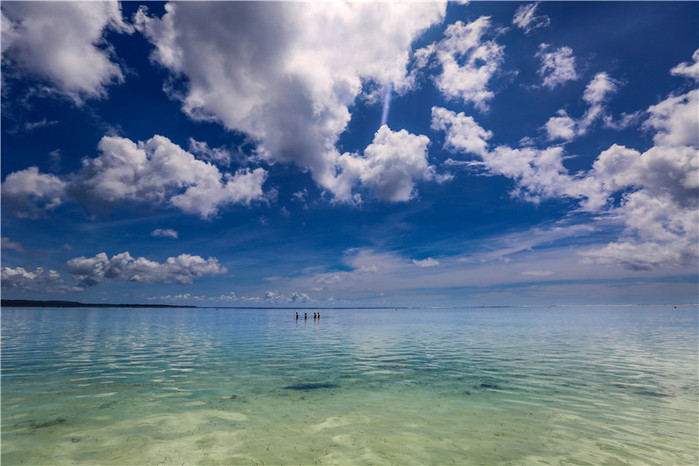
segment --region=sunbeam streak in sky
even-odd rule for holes
[[[390,108],[390,102],[391,96],[393,89],[393,84],[391,80],[387,86],[384,98],[381,125],[382,126],[386,124]]]

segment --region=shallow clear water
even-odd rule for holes
[[[699,427],[698,308],[665,306],[440,310],[325,310],[320,321],[294,321],[294,310],[134,309],[2,309],[2,464],[421,464],[697,464]]]

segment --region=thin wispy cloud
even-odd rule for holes
[[[548,27],[551,22],[549,17],[545,15],[538,15],[537,10],[540,5],[540,2],[519,6],[514,15],[512,22],[514,25],[523,30],[527,35],[536,29]]]
[[[172,229],[162,229],[158,228],[160,229],[156,229],[151,232],[151,236],[155,237],[159,237],[177,239],[178,237],[178,232]]]

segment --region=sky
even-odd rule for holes
[[[55,299],[88,302],[190,304],[205,306],[437,306],[697,303],[699,292],[699,2],[452,2],[406,3],[176,2],[2,2],[2,226],[2,297],[8,299]]]

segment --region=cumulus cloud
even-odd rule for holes
[[[597,189],[604,189],[609,193],[625,190],[630,187],[642,187],[653,195],[669,195],[679,203],[686,204],[691,202],[699,186],[699,162],[696,157],[695,146],[655,146],[644,153],[615,144],[608,149],[602,152],[594,162],[591,174],[595,179],[601,180],[602,185]]]
[[[692,56],[693,63],[687,62],[682,62],[670,70],[672,75],[680,76],[693,79],[695,82],[699,80],[699,49],[697,49]]]
[[[178,232],[172,229],[156,229],[151,232],[151,236],[156,237],[161,237],[177,239],[178,237]]]
[[[559,110],[555,116],[550,118],[544,126],[548,136],[549,140],[560,139],[568,141],[585,134],[596,121],[603,119],[606,126],[621,129],[627,126],[637,118],[636,114],[623,116],[621,120],[616,121],[610,116],[606,114],[605,104],[611,95],[617,91],[620,83],[604,72],[599,72],[587,85],[582,97],[584,101],[588,104],[588,108],[583,116],[578,119],[571,118],[564,109]]]
[[[696,264],[699,257],[699,232],[696,197],[699,192],[696,188],[692,190],[695,196],[693,202],[684,205],[680,203],[669,194],[653,194],[654,188],[643,187],[624,196],[621,205],[610,212],[625,223],[625,234],[620,238],[600,248],[588,250],[583,253],[585,263],[611,264],[618,263],[633,270],[649,270],[663,266],[676,266]]]
[[[480,160],[467,162],[468,166],[477,167],[489,174],[506,176],[516,181],[515,195],[537,203],[542,199],[567,193],[571,190],[572,180],[563,165],[563,147],[551,147],[543,150],[530,147],[514,148],[501,145],[489,151],[486,139],[491,137],[492,133],[484,129],[470,117],[436,107],[432,111],[432,128],[445,131],[445,146],[453,152],[469,153],[479,156]],[[451,164],[456,165],[459,161],[452,161]]]
[[[699,105],[699,90],[694,90],[678,96],[672,96],[648,109],[650,116],[644,124],[646,128],[656,131],[654,141],[656,145],[667,146],[682,146],[687,145],[695,147],[699,147],[699,113],[697,109]]]
[[[359,183],[363,187],[370,189],[378,199],[395,202],[411,200],[416,194],[415,183],[420,180],[436,180],[440,182],[449,178],[435,174],[435,168],[429,164],[427,157],[428,138],[423,135],[414,135],[404,130],[392,131],[385,124],[375,134],[373,141],[364,151],[363,156],[347,153],[342,155],[339,162],[343,172],[339,179],[337,194],[339,199],[345,199],[349,197],[355,184]],[[357,193],[353,198],[356,202],[361,199]]]
[[[305,303],[313,300],[312,299],[312,298],[306,293],[295,291],[294,290],[289,297],[289,302],[296,303]]]
[[[572,48],[566,47],[561,47],[551,52],[549,51],[550,45],[542,43],[536,55],[541,60],[541,65],[538,72],[543,78],[543,86],[553,89],[571,80],[577,80],[578,76],[575,67],[575,59]]]
[[[156,297],[154,296],[146,298],[151,301],[185,301],[208,302],[235,301],[244,299],[237,297],[236,292],[231,292],[228,294],[223,294],[218,296],[198,295],[193,295],[190,293],[181,293],[174,295],[167,295]]]
[[[622,231],[618,239],[604,246],[584,251],[585,263],[619,264],[634,270],[651,269],[662,266],[684,266],[696,263],[699,258],[699,220],[696,214],[699,203],[699,159],[696,155],[699,148],[699,89],[680,95],[672,95],[647,110],[645,128],[654,132],[654,146],[644,152],[615,144],[599,154],[590,170],[571,175],[563,164],[565,153],[563,148],[557,146],[546,148],[497,146],[491,150],[485,145],[484,130],[474,121],[449,111],[433,112],[433,128],[445,130],[449,148],[456,152],[475,154],[479,159],[465,164],[481,168],[486,174],[507,176],[516,183],[512,195],[533,202],[554,198],[567,198],[579,200],[579,210],[603,215],[604,221],[621,225]],[[616,87],[606,75],[598,75],[588,86],[583,97],[591,108],[602,105]],[[576,132],[578,121],[569,122],[565,113],[557,115],[557,132]]]
[[[537,203],[544,199],[562,196],[573,196],[577,194],[573,178],[568,173],[563,164],[564,148],[555,146],[542,149],[528,147],[514,148],[502,145],[496,147],[483,158],[485,168],[490,174],[502,175],[515,180],[516,186],[512,193],[516,197],[532,202]]]
[[[126,138],[111,136],[104,136],[98,146],[101,155],[92,159],[84,159],[76,190],[103,201],[112,202],[125,200],[132,201],[170,204],[188,213],[210,218],[216,215],[221,207],[230,204],[249,204],[254,201],[263,199],[262,185],[268,175],[264,169],[241,169],[234,174],[222,173],[213,164],[199,160],[163,136],[156,135],[149,140],[136,143]]]
[[[413,258],[412,263],[420,267],[425,267],[423,268],[439,266],[440,262],[439,261],[430,257],[427,258],[422,260],[418,260],[414,259]]]
[[[536,11],[540,3],[540,2],[520,6],[516,11],[513,18],[513,24],[523,30],[527,34],[536,29],[546,27],[550,25],[550,18],[545,15],[537,16]]]
[[[30,167],[26,169],[12,173],[7,176],[2,184],[1,192],[4,207],[9,207],[20,217],[36,217],[40,215],[42,210],[52,210],[62,204],[65,198],[68,184],[54,175],[40,173],[37,167]]]
[[[221,265],[216,258],[204,258],[187,254],[167,258],[163,264],[142,257],[136,258],[132,257],[129,252],[123,252],[110,258],[104,253],[100,253],[92,257],[78,257],[68,261],[69,271],[80,283],[84,287],[92,286],[105,282],[137,282],[141,283],[172,282],[177,282],[181,284],[191,284],[196,277],[219,275],[227,272],[226,268]]]
[[[444,32],[444,39],[421,50],[416,54],[425,64],[430,56],[434,56],[441,67],[441,73],[435,77],[435,83],[437,87],[447,99],[459,100],[465,103],[471,103],[480,110],[487,110],[488,102],[494,97],[494,93],[488,88],[489,81],[500,69],[503,63],[504,47],[499,45],[493,40],[486,40],[485,37],[492,29],[490,17],[483,16],[468,24],[459,21],[448,26]]]
[[[46,81],[52,91],[64,96],[79,105],[86,99],[104,97],[110,84],[123,82],[124,76],[120,66],[113,60],[114,54],[112,49],[103,42],[103,35],[108,30],[129,34],[133,29],[123,21],[119,2],[112,1],[94,2],[7,2],[2,5],[2,43],[3,71],[8,65],[11,73],[26,73]]]
[[[588,180],[594,180],[592,193],[604,193],[600,196],[607,199],[613,192],[624,191],[619,207],[609,209],[610,213],[625,224],[625,235],[617,241],[599,249],[586,252],[587,261],[606,264],[616,262],[634,269],[648,269],[663,265],[681,265],[695,263],[699,258],[699,220],[696,213],[699,206],[699,160],[696,155],[699,148],[699,129],[696,111],[687,111],[688,105],[696,109],[699,104],[696,100],[698,91],[693,91],[682,96],[672,96],[649,109],[650,116],[646,122],[647,127],[657,129],[654,139],[655,145],[644,153],[618,145],[614,145],[602,153],[595,162]]]
[[[403,4],[385,3],[319,3],[213,2],[205,4],[179,2],[166,4],[166,13],[160,18],[150,16],[142,8],[134,19],[137,26],[155,46],[153,59],[171,72],[176,83],[169,87],[171,94],[181,101],[183,111],[192,118],[219,122],[227,128],[245,133],[256,143],[256,156],[271,163],[280,162],[293,163],[310,172],[316,183],[331,193],[349,201],[338,163],[341,156],[334,145],[350,120],[350,107],[362,92],[364,82],[384,86],[393,81],[397,92],[405,92],[412,85],[406,69],[410,59],[411,44],[424,30],[443,19],[446,3]]]
[[[456,150],[483,156],[488,150],[488,144],[487,140],[491,138],[493,133],[480,127],[471,116],[467,116],[462,112],[457,114],[449,110],[439,107],[432,107],[432,111],[431,129],[446,132],[444,147],[448,150]]]
[[[2,267],[1,279],[2,289],[25,291],[59,291],[63,286],[63,280],[60,274],[54,270],[46,271],[43,267],[38,267],[33,270],[28,270],[22,267]]]
[[[234,291],[227,295],[213,296],[204,296],[206,295],[193,296],[189,294],[183,294],[172,296],[170,295],[161,297],[161,299],[168,300],[181,300],[183,299],[197,301],[242,301],[247,303],[268,304],[279,304],[283,303],[294,304],[300,304],[315,301],[306,293],[297,291],[293,291],[287,295],[274,290],[269,290],[264,292],[261,296],[237,296]]]
[[[221,171],[211,163],[199,160],[166,137],[156,135],[146,141],[134,142],[126,138],[115,136],[104,136],[98,144],[99,156],[83,159],[82,168],[78,173],[67,176],[65,181],[54,175],[39,173],[37,166],[9,174],[2,185],[3,200],[20,216],[36,216],[43,210],[51,210],[65,201],[69,194],[73,200],[87,203],[128,201],[170,205],[190,214],[209,219],[217,215],[222,207],[232,204],[248,204],[265,199],[262,188],[268,173],[262,168],[237,170],[234,174]]]
[[[544,128],[546,130],[549,140],[562,139],[568,141],[574,139],[578,134],[578,123],[568,115],[565,110],[561,109],[545,123]]]

